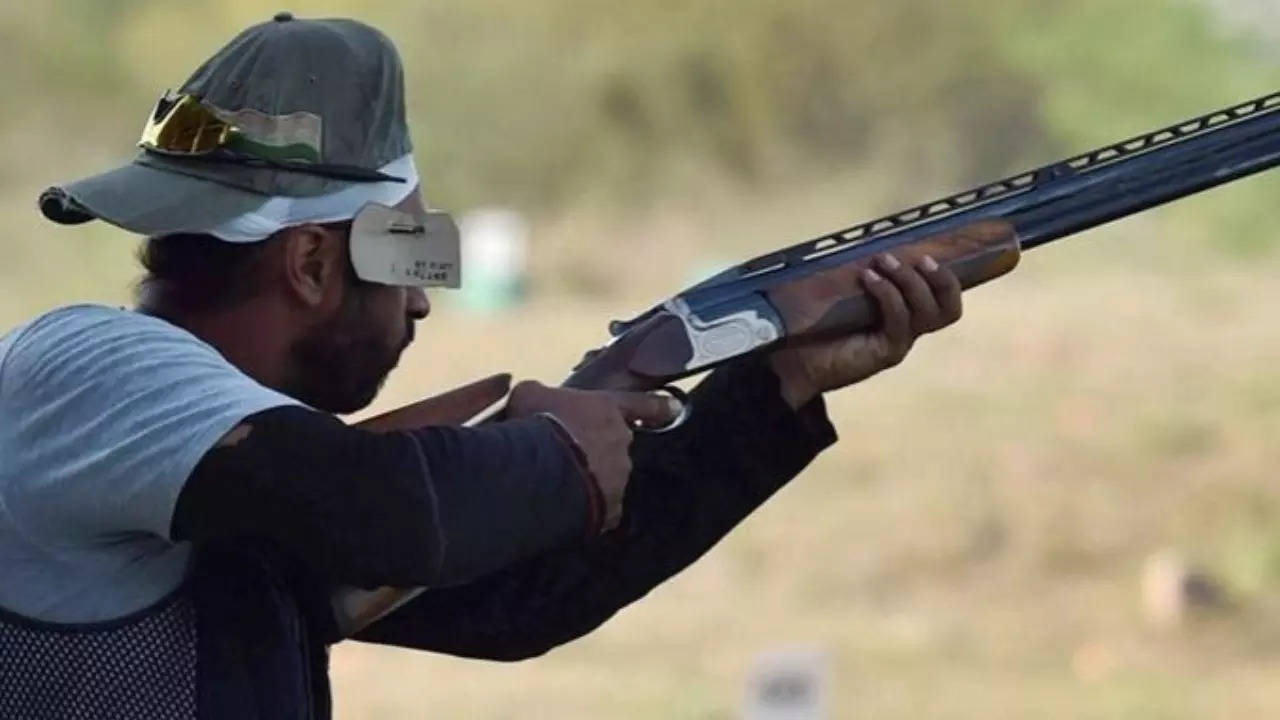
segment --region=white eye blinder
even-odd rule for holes
[[[355,215],[351,231],[350,249],[352,262],[358,277],[365,281],[394,286],[459,288],[461,283],[460,240],[458,228],[451,216],[444,212],[429,211],[420,217],[378,203],[368,203]]]

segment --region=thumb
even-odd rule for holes
[[[664,394],[631,392],[613,392],[612,397],[616,406],[628,424],[640,424],[647,427],[659,427],[672,423],[684,409],[679,400]]]

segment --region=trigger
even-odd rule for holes
[[[677,429],[686,423],[692,412],[692,406],[688,394],[679,387],[672,385],[666,385],[654,391],[664,393],[680,402],[682,410],[669,424],[657,428],[641,427],[634,428],[634,432],[646,434],[662,434]]]

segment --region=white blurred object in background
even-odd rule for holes
[[[1275,0],[1205,0],[1210,7],[1235,30],[1244,30],[1266,39],[1280,39],[1280,3]],[[1272,45],[1271,52],[1276,52],[1276,48]]]
[[[1148,622],[1156,628],[1167,629],[1179,627],[1192,612],[1204,613],[1210,611],[1228,609],[1233,605],[1222,583],[1203,569],[1192,567],[1175,549],[1164,549],[1149,556],[1143,564],[1141,576],[1141,588],[1144,613]]]
[[[755,666],[748,681],[743,720],[826,720],[829,716],[828,700],[829,660],[825,653],[815,648],[795,648],[766,652],[757,657]]]
[[[530,230],[528,222],[518,211],[502,208],[481,208],[467,213],[460,218],[462,270],[462,287],[459,294],[465,307],[480,312],[490,312],[518,304],[523,298],[527,284],[527,265]]]

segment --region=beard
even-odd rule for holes
[[[413,340],[414,329],[412,322],[406,321],[407,327],[403,339],[397,347],[377,332],[378,324],[369,321],[363,312],[364,304],[356,297],[347,301],[333,317],[318,325],[294,342],[290,350],[294,376],[289,384],[288,394],[316,409],[335,414],[353,413],[369,405],[377,395],[391,371],[396,367],[403,351]]]

